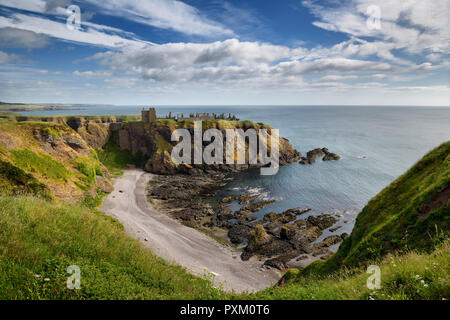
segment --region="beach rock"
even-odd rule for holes
[[[330,247],[330,246],[335,244],[341,242],[342,240],[341,236],[336,235],[332,235],[327,237],[322,241],[319,243],[314,245],[314,248],[317,249],[325,247]]]
[[[308,255],[303,255],[299,256],[296,260],[297,261],[299,261],[303,260],[308,259]]]
[[[221,201],[223,203],[229,203],[236,199],[236,197],[234,196],[225,196],[227,197],[223,197]]]
[[[287,268],[286,264],[283,261],[277,257],[277,258],[270,259],[265,261],[263,265],[266,266],[278,269],[279,270],[283,270]]]
[[[313,226],[305,229],[298,229],[294,231],[292,235],[289,235],[289,243],[293,245],[296,250],[301,253],[310,253],[312,249],[310,244],[318,238],[322,233],[318,227]]]
[[[289,215],[287,214],[298,216],[307,212],[311,211],[311,208],[291,208],[293,209],[284,210],[286,211],[282,212],[282,215]]]
[[[306,221],[312,225],[320,228],[320,230],[323,230],[328,228],[335,224],[338,220],[329,214],[320,214],[322,215],[314,216],[309,216]]]
[[[340,156],[334,153],[329,152],[327,148],[317,148],[307,152],[306,157],[302,157],[300,161],[298,162],[301,164],[311,164],[315,163],[316,159],[320,157],[322,157],[323,162],[324,161],[328,161],[339,160]]]
[[[248,241],[248,243],[241,255],[241,260],[248,260],[251,256],[256,255],[268,257],[271,257],[287,253],[292,251],[292,246],[290,246],[288,242],[282,241],[267,234],[265,230],[262,225],[258,224],[251,232]]]
[[[266,206],[275,202],[277,201],[275,200],[260,200],[262,201],[255,202],[248,205],[244,207],[239,210],[242,214],[246,214],[246,212],[252,213],[260,210]]]
[[[326,247],[319,247],[321,248],[317,248],[312,252],[312,256],[316,257],[318,256],[322,256],[329,257],[332,253],[333,252]]]
[[[303,165],[306,164],[311,164],[315,163],[315,159],[313,158],[308,158],[302,157],[300,161],[298,162]]]
[[[238,224],[233,224],[228,231],[228,236],[230,240],[231,243],[235,244],[239,244],[243,242],[247,241],[250,236],[250,233],[252,229],[250,226]]]
[[[324,161],[335,161],[340,159],[340,156],[334,153],[330,153],[332,152],[328,153],[321,159]]]
[[[302,164],[311,164],[315,163],[316,158],[324,156],[326,154],[320,148],[316,148],[307,152],[306,157],[302,157],[299,163]]]
[[[218,220],[222,221],[226,221],[232,219],[234,216],[231,210],[227,207],[223,205],[221,205],[216,212],[217,212],[217,216]]]
[[[330,232],[334,232],[343,226],[337,226],[333,228],[330,228],[329,230]]]
[[[254,199],[259,196],[257,195],[259,194],[250,193],[246,193],[248,194],[241,194],[238,198],[239,205],[240,204],[248,204]]]
[[[284,270],[289,268],[288,264],[288,261],[296,257],[298,255],[294,252],[290,252],[292,253],[285,254],[265,261],[263,265],[266,266],[278,269],[279,270]]]

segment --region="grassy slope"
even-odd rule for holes
[[[100,213],[79,205],[55,204],[33,197],[0,197],[0,292],[0,299],[223,299],[227,298],[258,299],[366,299],[370,297],[377,299],[434,299],[449,298],[450,248],[448,241],[430,254],[411,253],[400,256],[389,256],[380,264],[382,275],[382,290],[369,291],[365,284],[368,276],[363,269],[351,272],[341,271],[325,277],[310,275],[295,281],[288,281],[284,287],[277,286],[251,295],[232,295],[213,288],[208,280],[197,278],[186,273],[183,268],[171,265],[158,258],[136,241],[125,234],[118,223]],[[67,290],[66,285],[67,277],[66,268],[70,265],[78,265],[81,270],[81,290]]]
[[[450,205],[447,197],[444,203],[429,211],[427,207],[433,204],[445,191],[450,185],[450,142],[446,142],[428,153],[420,161],[371,200],[358,216],[353,230],[350,236],[343,241],[337,253],[325,262],[319,261],[308,266],[303,272],[328,273],[338,269],[343,266],[352,267],[380,257],[390,252],[413,249],[422,250],[432,249],[436,242],[448,236],[450,228]]]
[[[222,297],[220,291],[212,287],[210,282],[187,274],[181,267],[171,265],[158,258],[136,241],[125,234],[120,225],[102,214],[79,205],[55,204],[33,197],[0,197],[0,299],[159,299],[205,299]],[[78,265],[81,270],[81,290],[70,290],[66,288],[67,275],[66,270],[69,265]]]
[[[438,300],[450,298],[450,241],[445,241],[430,253],[421,253],[411,252],[404,254],[387,255],[382,261],[374,262],[380,267],[381,275],[381,290],[368,290],[366,283],[370,275],[365,272],[365,268],[353,269],[349,270],[345,268],[327,275],[316,274],[311,272],[300,277],[298,270],[289,271],[285,276],[286,280],[284,288],[279,285],[242,298],[259,299],[294,299],[345,300],[366,299],[387,300],[433,299]]]
[[[23,181],[27,176],[29,181],[34,180],[32,186],[39,182],[44,185],[60,198],[68,200],[82,199],[87,193],[96,194],[95,185],[98,177],[103,177],[106,172],[94,150],[86,148],[83,153],[77,152],[62,141],[62,137],[72,137],[80,141],[81,137],[65,124],[28,121],[18,123],[14,121],[3,119],[0,123],[0,172],[0,184],[3,188],[2,193],[7,194],[27,193],[28,188],[24,188],[23,184],[30,184]],[[37,132],[39,136],[48,136],[60,141],[60,148],[56,151],[49,153],[44,142],[35,137]],[[14,177],[20,176],[19,180]]]

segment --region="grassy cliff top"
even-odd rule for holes
[[[265,124],[261,122],[255,122],[248,120],[229,120],[217,119],[215,120],[206,120],[202,121],[202,125],[203,129],[216,128],[220,130],[238,128],[246,129],[250,128],[261,129],[268,129],[273,128],[269,125]],[[177,121],[173,119],[169,119],[159,118],[156,122],[157,125],[167,125],[171,127],[178,128],[194,128],[194,121],[191,120]]]
[[[141,122],[141,115],[79,115],[57,116],[32,116],[22,115],[11,112],[2,112],[0,108],[0,121],[6,119],[10,121],[25,122],[45,122],[66,123],[71,120],[90,121],[106,123],[113,122]],[[261,122],[255,122],[248,120],[237,120],[233,121],[229,120],[217,119],[215,120],[210,120],[202,121],[202,125],[204,129],[213,128],[221,129],[234,128],[239,128],[246,129],[250,128],[261,129],[268,129],[272,128],[271,126]],[[177,121],[174,119],[158,118],[156,121],[156,125],[166,125],[175,128],[190,128],[194,126],[194,121],[189,120],[181,121]]]

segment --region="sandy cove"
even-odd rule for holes
[[[151,204],[147,201],[145,191],[148,182],[152,175],[139,169],[127,169],[122,176],[114,180],[114,191],[106,196],[100,210],[118,220],[124,226],[126,233],[137,239],[154,253],[167,261],[184,267],[191,273],[198,276],[202,276],[209,272],[215,274],[213,281],[216,286],[222,285],[226,291],[247,292],[257,291],[268,287],[277,282],[281,275],[277,270],[261,268],[261,262],[256,260],[242,261],[240,257],[240,252],[217,242],[206,235],[192,228],[187,227],[167,216],[152,209]]]

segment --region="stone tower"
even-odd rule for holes
[[[144,109],[146,108],[143,108],[141,112],[141,114],[142,122],[146,123],[149,122],[149,112]]]
[[[150,108],[149,111],[149,121],[147,122],[152,123],[156,122],[156,113],[155,108]]]
[[[156,113],[155,108],[149,108],[149,110],[145,110],[145,108],[143,108],[141,112],[142,118],[142,122],[147,123],[154,123],[156,120]]]

